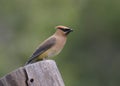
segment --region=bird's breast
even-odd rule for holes
[[[48,52],[48,57],[52,57],[60,53],[64,46],[66,42],[66,38],[64,37],[56,36],[56,42],[54,46],[53,44],[53,48],[52,46]],[[49,51],[50,51],[50,52],[49,53]]]
[[[66,42],[66,38],[62,37],[58,37],[57,39],[56,37],[56,42],[54,46],[49,50],[52,52],[49,52],[49,57],[59,54],[63,48]]]

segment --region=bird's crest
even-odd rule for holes
[[[60,25],[55,27],[58,29],[63,28],[68,28],[68,27]]]

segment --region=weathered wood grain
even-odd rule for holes
[[[43,61],[42,61],[32,64],[22,67],[21,67],[18,69],[8,74],[2,78],[0,80],[0,86],[65,86],[60,73],[56,65],[55,61],[51,60],[45,60]]]

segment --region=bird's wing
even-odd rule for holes
[[[41,44],[32,55],[29,60],[28,60],[26,64],[32,63],[30,62],[35,59],[40,55],[53,46],[56,42],[56,38],[55,37],[51,37],[53,38],[50,38]]]

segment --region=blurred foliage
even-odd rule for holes
[[[38,44],[51,35],[55,32],[54,26],[59,25],[63,25],[68,26],[74,29],[74,32],[69,35],[67,44],[63,50],[55,59],[57,63],[63,77],[66,86],[119,86],[120,84],[119,80],[120,80],[120,37],[120,0],[1,0],[0,3],[0,60],[0,75],[1,77],[15,69],[19,67],[24,65],[25,62],[32,53]]]

